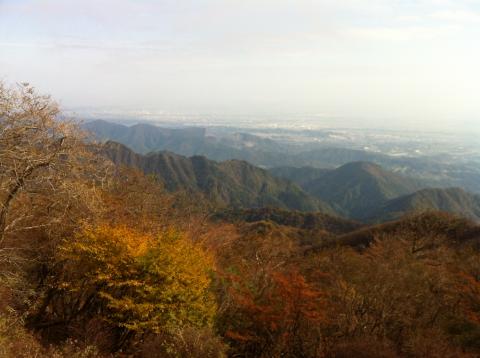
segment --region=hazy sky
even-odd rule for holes
[[[90,106],[138,109],[143,108],[182,112],[262,114],[315,113],[329,117],[370,118],[381,123],[391,120],[431,125],[480,126],[480,0],[127,0],[0,0],[0,77],[8,82],[28,81],[61,101],[64,107]]]

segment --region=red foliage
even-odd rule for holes
[[[312,327],[318,328],[321,323],[325,321],[324,306],[324,294],[318,289],[306,281],[305,277],[294,270],[288,273],[274,272],[270,273],[266,278],[255,283],[237,275],[231,275],[229,293],[234,305],[234,313],[229,321],[229,326],[224,335],[239,344],[250,345],[250,351],[254,350],[258,352],[259,347],[271,347],[284,348],[290,350],[299,345],[314,330]]]

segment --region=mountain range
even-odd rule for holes
[[[388,200],[412,193],[422,188],[422,184],[414,180],[386,170],[375,164],[367,162],[353,162],[344,165],[334,170],[329,171],[310,181],[302,184],[302,187],[313,196],[331,205],[340,215],[360,220],[365,219],[369,212],[375,209]]]
[[[468,192],[461,188],[426,188],[427,183],[388,171],[375,164],[366,162],[354,162],[333,170],[304,167],[300,168],[288,167],[281,167],[269,169],[272,174],[295,182],[310,194],[330,204],[341,215],[368,222],[382,222],[398,219],[407,214],[429,211],[442,211],[457,214],[473,220],[480,220],[480,196]]]
[[[120,143],[107,141],[104,147],[105,152],[113,162],[137,168],[148,174],[155,174],[164,184],[166,189],[171,191],[182,190],[203,195],[207,201],[217,207],[246,208],[259,208],[266,207],[307,212],[318,212],[365,222],[381,222],[398,219],[406,214],[433,210],[449,212],[480,221],[480,200],[478,195],[470,193],[462,188],[433,188],[428,181],[413,178],[385,168],[375,163],[366,161],[353,161],[334,168],[302,167],[288,166],[290,159],[286,149],[274,148],[279,144],[271,140],[247,134],[237,133],[229,135],[230,141],[226,139],[210,138],[202,128],[191,128],[171,129],[142,124],[130,127],[99,121],[90,124],[97,136],[103,138],[115,137],[125,143],[134,142],[135,151]],[[222,152],[222,147],[228,148],[223,151],[223,156],[245,156],[238,153],[258,153],[253,148],[276,150],[276,155],[285,157],[285,166],[263,169],[243,160],[229,160],[217,161],[202,155],[185,156],[168,150],[150,151],[151,148],[172,148],[184,153],[209,151]],[[361,151],[347,150],[336,150],[325,148],[318,158],[342,157],[346,160],[366,157]],[[315,151],[308,151],[310,156]]]
[[[286,167],[308,167],[333,169],[351,162],[371,162],[379,165],[388,170],[421,180],[431,187],[461,187],[468,191],[480,194],[480,170],[475,163],[465,164],[449,162],[437,157],[407,157],[386,155],[378,152],[342,147],[329,147],[321,144],[307,143],[283,139],[280,135],[273,140],[264,136],[245,133],[243,129],[211,128],[190,127],[172,128],[159,127],[148,123],[141,123],[129,126],[109,122],[102,120],[95,120],[84,124],[84,128],[90,132],[92,136],[101,141],[111,140],[124,144],[139,154],[146,154],[153,151],[169,151],[189,157],[200,155],[216,161],[224,161],[232,159],[243,160],[263,168]]]
[[[310,175],[308,181],[298,180],[301,186],[287,179],[275,177],[272,173],[289,172],[284,169],[268,171],[254,166],[244,161],[232,160],[221,162],[213,161],[201,156],[185,157],[169,152],[159,152],[142,155],[117,142],[107,142],[104,147],[104,152],[115,163],[137,168],[148,174],[155,174],[170,191],[183,190],[201,194],[216,207],[247,208],[258,208],[267,207],[308,212],[315,212],[367,222],[382,222],[397,219],[409,213],[433,210],[453,213],[475,220],[480,220],[480,200],[478,196],[457,188],[437,189],[422,189],[422,184],[415,180],[390,172],[375,164],[366,162],[353,162],[332,170],[303,170],[317,175]]]
[[[203,194],[207,200],[217,206],[249,208],[256,207],[272,207],[304,211],[319,211],[334,214],[333,210],[326,204],[304,192],[299,186],[292,182],[272,176],[268,171],[254,166],[244,161],[232,160],[219,163],[208,159],[202,156],[194,156],[189,158],[169,152],[157,152],[144,155],[136,153],[125,146],[115,142],[107,142],[104,147],[105,154],[115,163],[137,168],[148,174],[155,174],[164,184],[168,191],[184,190]]]

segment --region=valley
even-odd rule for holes
[[[188,190],[205,195],[214,206],[248,208],[270,207],[308,212],[318,211],[332,215],[365,222],[380,222],[399,218],[408,214],[429,211],[443,211],[464,216],[479,221],[478,202],[478,192],[480,188],[480,165],[476,164],[474,157],[462,161],[456,160],[456,156],[426,155],[405,156],[381,154],[377,152],[351,148],[331,147],[339,141],[317,144],[305,140],[294,144],[286,139],[292,133],[286,130],[282,138],[264,135],[235,132],[239,129],[189,127],[168,128],[145,124],[127,126],[104,121],[87,122],[85,126],[96,140],[105,141],[108,155],[117,164],[123,164],[135,167],[148,174],[156,174],[169,190]],[[407,147],[409,142],[398,141]],[[392,146],[399,146],[394,140]]]

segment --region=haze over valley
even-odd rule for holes
[[[290,167],[292,173],[303,167],[302,175],[288,174],[301,180],[307,168],[333,169],[351,162],[370,162],[375,163],[396,174],[412,177],[427,187],[461,187],[474,193],[480,193],[480,160],[477,142],[469,142],[461,137],[439,133],[414,133],[397,131],[332,129],[307,130],[282,128],[242,128],[219,126],[202,127],[196,126],[159,127],[152,124],[144,123],[129,126],[100,120],[85,123],[84,127],[91,131],[98,140],[111,140],[119,142],[129,147],[136,152],[145,154],[158,151],[169,151],[186,156],[201,155],[211,160],[222,161],[234,159],[246,161],[259,167],[274,170],[278,167]]]

